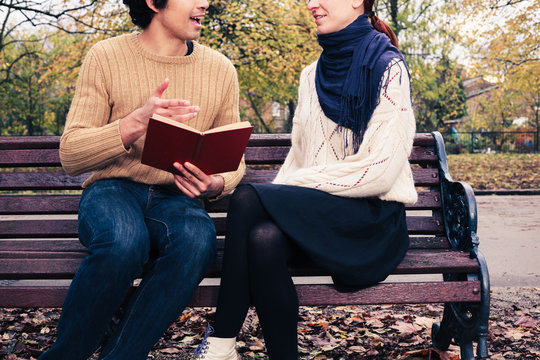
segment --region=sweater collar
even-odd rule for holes
[[[201,45],[196,41],[192,41],[193,46],[193,50],[189,55],[181,56],[164,56],[156,54],[150,51],[143,47],[138,38],[139,33],[137,32],[135,33],[127,34],[130,46],[139,54],[145,58],[152,61],[160,63],[177,64],[186,64],[191,63],[197,60],[200,55],[201,51]]]

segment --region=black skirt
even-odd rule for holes
[[[336,196],[322,191],[303,187],[273,184],[251,184],[259,196],[264,207],[278,226],[308,258],[330,273],[336,285],[345,289],[369,286],[384,280],[402,260],[409,246],[409,242],[404,205],[398,202],[384,201],[377,198],[349,198]]]

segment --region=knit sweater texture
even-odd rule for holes
[[[141,137],[127,149],[123,145],[119,130],[119,120],[145,104],[150,95],[166,77],[171,81],[162,98],[171,98],[185,99],[200,107],[199,115],[185,124],[202,131],[239,121],[239,90],[237,76],[234,66],[225,56],[194,41],[193,52],[187,56],[161,56],[148,51],[140,44],[137,32],[116,37],[99,42],[90,49],[82,65],[77,83],[75,95],[70,108],[60,146],[60,156],[63,167],[71,176],[92,171],[91,176],[83,183],[85,187],[100,179],[123,178],[150,185],[174,185],[173,174],[144,165],[140,162],[145,136]],[[238,169],[232,172],[222,173],[225,183],[222,195],[232,191],[241,179],[245,171],[245,165],[243,160]]]
[[[410,85],[408,73],[403,63],[395,59],[389,65],[383,76],[382,84],[389,84],[382,88],[379,101],[366,130],[360,147],[355,154],[353,148],[352,133],[349,129],[339,128],[337,124],[325,116],[320,106],[315,85],[316,62],[305,68],[300,77],[298,104],[293,121],[292,138],[292,148],[273,183],[301,186],[317,189],[339,196],[363,198],[368,197],[377,197],[383,200],[414,204],[417,200],[417,195],[408,158],[411,152],[415,133],[415,121],[410,98]]]

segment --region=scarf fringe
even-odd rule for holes
[[[355,153],[358,151],[361,144],[370,119],[375,109],[380,103],[380,99],[381,93],[386,93],[390,82],[390,75],[380,79],[376,92],[370,92],[364,90],[360,92],[360,96],[354,95],[341,96],[341,111],[339,119],[342,120],[353,119],[345,123],[338,122],[338,132],[345,136],[345,146],[348,147],[350,145],[343,129],[350,129],[353,135],[352,144]],[[401,63],[405,64],[404,60],[395,58],[389,63],[384,72],[390,73],[393,67],[397,66]],[[362,80],[364,84],[369,83],[372,72],[366,71]],[[399,82],[401,85],[402,77],[400,74]]]

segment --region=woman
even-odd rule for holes
[[[317,25],[318,40],[323,50],[319,60],[303,70],[300,80],[298,105],[293,122],[291,149],[273,184],[254,184],[238,188],[232,198],[228,217],[223,274],[213,336],[206,338],[198,349],[199,359],[240,359],[234,345],[251,302],[256,306],[270,359],[298,359],[297,338],[298,298],[286,264],[293,253],[303,254],[330,272],[336,286],[351,289],[368,286],[384,280],[403,258],[409,245],[404,206],[417,200],[408,157],[412,148],[415,126],[410,97],[409,75],[393,32],[372,13],[373,0],[311,0],[308,5]]]

